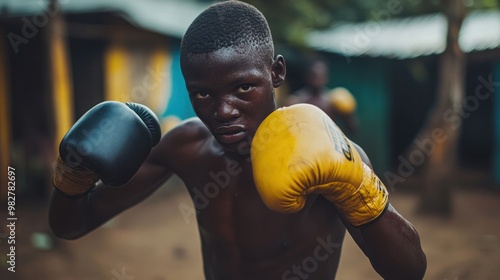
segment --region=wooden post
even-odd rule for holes
[[[106,100],[110,100],[124,102],[129,101],[130,85],[130,74],[128,54],[123,42],[111,42],[105,53],[105,93],[104,95]]]
[[[70,128],[74,122],[74,109],[71,76],[67,49],[66,34],[64,19],[59,8],[53,6],[54,10],[58,10],[57,14],[52,19],[48,32],[48,47],[50,63],[50,82],[52,90],[52,96],[54,116],[55,131],[55,135],[54,139],[57,152],[60,141]],[[50,5],[58,5],[57,0],[51,0]]]
[[[431,142],[433,146],[432,152],[429,153],[425,167],[424,181],[421,187],[419,212],[425,214],[438,214],[444,216],[452,215],[452,186],[457,164],[458,145],[462,122],[459,112],[462,108],[465,97],[465,84],[466,58],[459,46],[459,36],[462,24],[467,12],[467,8],[462,0],[442,0],[443,9],[446,16],[448,25],[446,37],[446,47],[440,58],[436,102],[429,115],[426,123],[416,138],[419,142]],[[419,149],[414,141],[409,154]],[[453,117],[453,122],[449,121],[451,113]]]

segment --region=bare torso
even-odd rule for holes
[[[251,164],[248,157],[231,155],[224,151],[200,121],[193,121],[188,125],[196,130],[196,141],[186,141],[187,147],[176,150],[181,153],[175,156],[185,158],[172,170],[183,180],[191,195],[196,209],[203,254],[205,274],[208,279],[307,279],[333,279],[337,269],[345,229],[333,205],[321,196],[308,196],[308,203],[302,211],[294,214],[282,214],[270,211],[262,202],[253,181]]]

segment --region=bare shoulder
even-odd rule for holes
[[[207,127],[203,124],[199,118],[195,117],[185,120],[168,132],[163,138],[165,138],[169,141],[177,141],[186,142],[197,141],[205,139],[211,135],[211,134]]]
[[[192,155],[193,157],[193,150],[197,150],[197,147],[204,144],[212,135],[205,125],[197,118],[191,118],[185,120],[164,135],[157,146],[152,150],[152,160],[156,159],[164,164],[173,166],[178,164],[182,161],[189,160]]]

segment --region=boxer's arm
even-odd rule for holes
[[[374,222],[355,228],[345,222],[347,228],[353,238],[369,259],[374,269],[385,279],[423,279],[426,269],[426,257],[421,248],[420,240],[417,232],[413,226],[406,220],[389,204],[387,210]]]
[[[58,191],[53,192],[50,204],[49,213],[49,223],[55,235],[61,238],[68,239],[76,239],[88,233],[113,217],[143,200],[155,191],[165,181],[173,174],[168,167],[158,160],[161,156],[162,152],[168,144],[162,140],[153,150],[134,176],[129,182],[121,186],[106,186],[100,180],[96,185],[95,189],[83,196],[78,198],[69,198]]]
[[[354,227],[343,219],[345,225],[354,240],[367,256],[375,270],[385,279],[422,279],[426,269],[426,257],[421,247],[419,235],[413,225],[397,212],[393,206],[389,204],[387,210],[375,221],[359,227]],[[359,146],[355,145],[363,160],[368,166],[372,167],[368,158],[364,152]]]
[[[251,157],[256,187],[264,203],[272,210],[283,213],[296,213],[304,208],[308,194],[319,193],[335,205],[348,227],[356,226],[360,234],[355,237],[370,259],[375,269],[386,279],[421,279],[426,267],[425,257],[420,247],[418,236],[414,228],[389,205],[389,195],[384,185],[373,172],[365,153],[344,136],[342,132],[324,111],[312,105],[306,104],[300,104],[278,109],[269,115],[259,127],[252,142]]]

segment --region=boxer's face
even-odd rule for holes
[[[225,48],[214,52],[193,55],[185,61],[182,67],[187,88],[193,108],[197,115],[210,130],[219,143],[228,151],[247,154],[253,136],[256,130],[265,117],[275,109],[274,88],[280,86],[283,82],[286,73],[284,60],[280,55],[274,60],[262,61],[254,50],[229,48]]]

